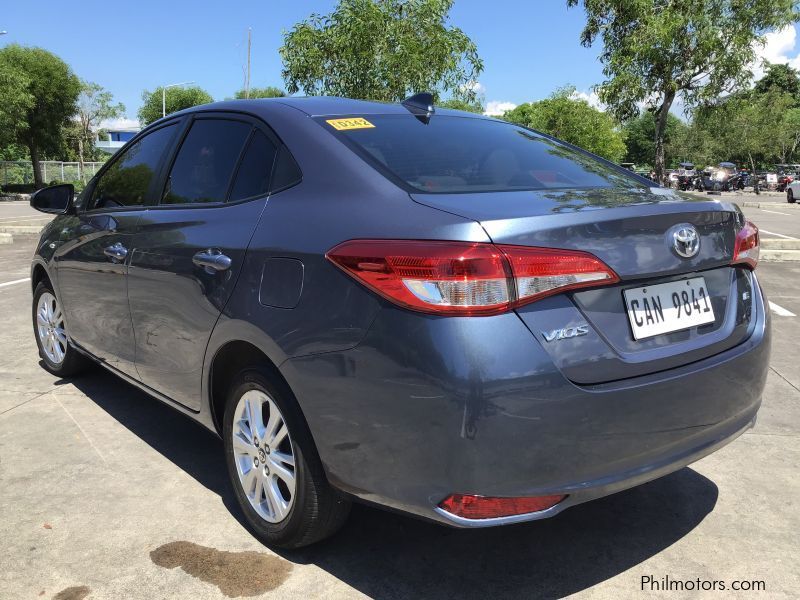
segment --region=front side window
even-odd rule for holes
[[[194,122],[177,155],[167,181],[161,204],[199,204],[224,202],[231,182],[235,167],[252,128],[247,122],[218,119],[199,119]]]
[[[114,208],[140,206],[146,203],[148,192],[157,174],[164,152],[169,145],[176,130],[176,124],[173,123],[149,133],[130,146],[122,150],[120,156],[112,158],[113,163],[100,177],[95,185],[90,208]]]
[[[410,115],[369,115],[368,120],[346,119],[357,125],[344,128],[336,125],[345,119],[318,119],[319,124],[339,138],[390,177],[411,191],[434,193],[459,193],[599,187],[643,187],[643,183],[608,164],[534,132],[509,123],[486,119],[433,115],[427,124]]]

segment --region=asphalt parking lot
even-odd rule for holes
[[[0,246],[0,527],[0,598],[216,598],[246,596],[273,598],[448,598],[629,597],[642,595],[642,578],[696,581],[748,582],[764,591],[733,592],[740,597],[796,598],[800,592],[800,476],[800,371],[797,366],[800,334],[800,262],[762,263],[757,270],[773,311],[773,351],[766,391],[756,427],[719,452],[658,481],[571,509],[547,521],[490,530],[453,530],[357,505],[344,529],[333,538],[303,551],[275,553],[263,547],[248,533],[227,482],[220,441],[168,407],[99,369],[75,380],[59,380],[41,369],[31,328],[29,266],[36,236],[27,232]],[[744,208],[765,233],[800,239],[800,210],[776,197],[775,206]],[[46,220],[21,203],[0,203],[0,226]],[[727,597],[731,591],[682,594],[645,587],[644,594],[666,597]]]

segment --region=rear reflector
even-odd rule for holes
[[[563,495],[556,495],[533,497],[489,497],[473,495],[452,494],[439,503],[439,507],[449,513],[467,519],[485,519],[527,514],[542,511],[557,505],[567,496]]]
[[[733,259],[732,264],[742,264],[746,265],[752,269],[756,268],[759,257],[760,244],[758,227],[748,219],[742,228],[737,234],[735,244]]]
[[[465,242],[397,240],[352,240],[335,247],[325,257],[365,285],[394,303],[413,310],[444,315],[489,315],[498,314],[548,295],[572,289],[619,281],[618,276],[600,260],[588,253],[577,251]]]

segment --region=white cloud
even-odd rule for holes
[[[491,116],[501,116],[506,112],[519,106],[513,102],[493,100],[487,102],[485,106],[484,115]],[[588,92],[576,91],[571,98],[585,100],[593,107],[604,112],[605,107],[600,100],[596,92],[592,91]],[[534,102],[538,100],[530,100],[530,102]]]
[[[140,129],[141,125],[138,119],[132,119],[125,117],[121,118],[103,120],[100,124],[100,129]]]
[[[517,105],[511,102],[503,101],[490,101],[486,103],[484,114],[488,116],[499,116],[503,115],[506,111],[513,110]]]
[[[756,45],[755,49],[757,58],[755,64],[751,66],[756,81],[764,76],[763,60],[776,64],[789,64],[792,68],[800,69],[800,50],[796,49],[797,37],[797,31],[794,25],[789,25],[783,29],[765,34],[765,45]]]
[[[594,90],[590,90],[588,93],[586,92],[576,90],[571,97],[577,100],[584,100],[591,106],[601,111],[605,111],[605,106],[600,100],[598,94]]]
[[[461,86],[462,91],[472,91],[479,95],[485,94],[486,90],[484,85],[477,81],[473,80]]]

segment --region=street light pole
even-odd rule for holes
[[[165,104],[166,96],[166,89],[168,88],[181,86],[196,83],[193,81],[184,82],[171,84],[162,87],[162,118],[166,116],[166,102]]]

